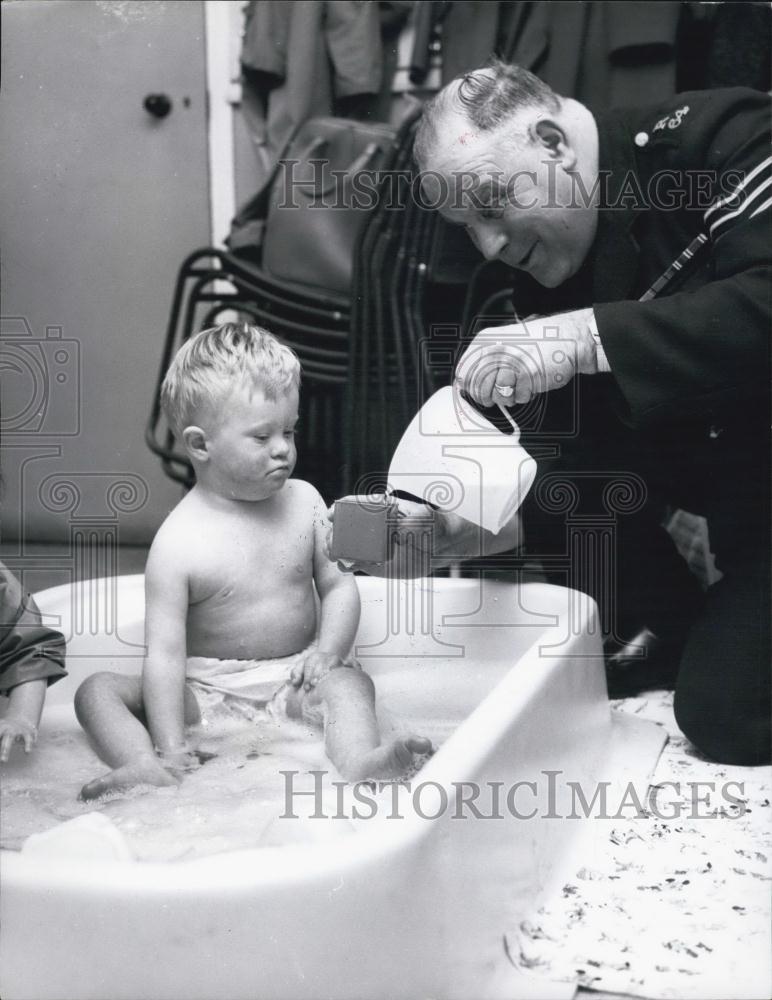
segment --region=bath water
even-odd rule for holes
[[[278,721],[263,713],[251,720],[228,713],[208,721],[192,738],[200,750],[216,755],[196,770],[185,774],[179,785],[161,788],[144,786],[86,803],[77,799],[83,784],[108,770],[92,750],[68,706],[53,706],[45,715],[38,744],[29,756],[15,746],[10,762],[0,773],[0,848],[19,849],[30,834],[43,832],[66,820],[96,810],[108,817],[123,835],[135,859],[146,861],[175,861],[232,850],[289,842],[316,842],[355,833],[354,825],[345,817],[335,818],[336,790],[332,783],[342,780],[326,756],[320,732],[302,722],[286,719]],[[281,771],[297,772],[292,778],[294,792],[312,791],[316,784],[311,771],[325,771],[322,783],[325,818],[311,818],[316,801],[310,796],[292,797],[292,809],[300,818],[279,820],[286,810],[287,786]],[[435,722],[429,727],[410,721],[410,730],[426,734],[437,747],[449,734],[448,727]],[[382,715],[380,721],[384,738],[403,728]]]

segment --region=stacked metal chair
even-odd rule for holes
[[[468,282],[480,259],[464,231],[448,225],[437,212],[422,206],[412,158],[413,137],[419,114],[403,123],[379,191],[378,207],[361,233],[354,266],[351,315],[350,374],[347,390],[346,488],[359,493],[384,488],[389,459],[405,428],[430,393],[449,382],[464,328],[461,322]],[[405,185],[395,206],[390,200],[395,177],[405,175]]]

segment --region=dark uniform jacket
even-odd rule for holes
[[[601,124],[600,168],[612,171],[609,208],[604,211],[594,253],[593,288],[597,323],[603,345],[634,424],[698,415],[720,420],[732,417],[751,395],[765,394],[768,387],[772,276],[772,158],[770,144],[770,100],[765,94],[739,89],[686,93],[656,111],[617,113]],[[710,238],[681,289],[666,290],[661,297],[646,303],[611,304],[619,298],[638,298],[700,231]],[[636,183],[644,194],[643,205],[615,210],[613,202],[624,201],[626,185]]]
[[[744,477],[766,482],[753,465],[766,465],[769,419],[770,336],[772,317],[771,257],[772,253],[772,167],[769,96],[757,91],[737,88],[683,93],[656,107],[612,112],[598,119],[602,209],[592,253],[578,274],[556,290],[541,289],[527,276],[518,279],[513,298],[519,315],[548,314],[591,304],[612,375],[587,377],[607,380],[612,408],[620,421],[639,432],[676,437],[683,445],[686,478]],[[657,298],[643,303],[637,301],[700,232],[709,238],[704,247]]]
[[[67,675],[64,668],[65,640],[61,633],[42,625],[40,613],[31,596],[24,593],[18,581],[4,565],[0,562],[0,694],[8,694],[13,687],[29,681],[44,679],[50,684]]]

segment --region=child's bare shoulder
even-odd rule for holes
[[[194,529],[194,509],[196,505],[189,494],[169,513],[154,536],[148,556],[147,572],[160,577],[183,575],[188,572],[193,559],[197,535]]]
[[[294,516],[299,517],[305,516],[314,520],[317,512],[326,508],[323,499],[318,491],[312,484],[300,479],[289,479],[285,485],[284,490],[288,506]]]
[[[321,496],[318,490],[309,482],[299,479],[289,479],[285,485],[285,489],[288,493],[297,502],[303,502],[313,506],[318,502],[322,502]]]

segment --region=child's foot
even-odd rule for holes
[[[174,785],[178,783],[169,771],[162,767],[156,758],[145,758],[122,766],[84,785],[81,790],[79,798],[85,801],[94,799],[111,792],[124,791],[139,785],[152,785],[161,787]]]
[[[432,755],[433,749],[431,741],[422,737],[409,736],[384,744],[371,750],[354,760],[340,772],[350,781],[355,781],[376,778],[396,778],[402,776],[418,763],[418,758]]]

